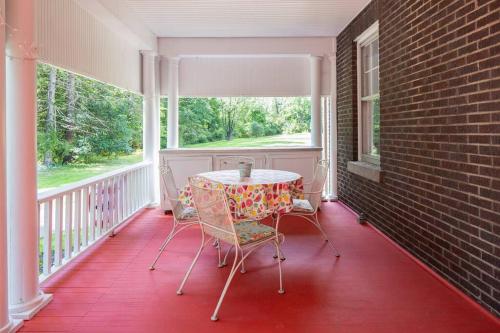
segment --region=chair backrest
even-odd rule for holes
[[[321,202],[322,191],[325,185],[328,173],[329,167],[329,160],[319,160],[315,168],[313,180],[311,186],[310,192],[318,192],[316,193],[312,193],[309,198],[309,201],[315,210],[317,209]]]
[[[233,221],[227,201],[225,190],[221,183],[214,182],[204,177],[198,176],[189,177],[189,182],[193,198],[198,214],[199,221],[204,232],[214,237],[228,242],[237,244],[237,238],[234,226]]]
[[[184,207],[179,199],[179,194],[176,185],[173,173],[171,169],[168,165],[161,165],[160,168],[160,174],[163,185],[166,191],[167,200],[168,200],[171,206],[172,212],[175,218],[179,219]]]
[[[243,156],[225,156],[220,159],[220,169],[222,170],[226,170],[239,169],[239,166],[240,162],[251,163],[253,168],[255,165],[255,159],[251,157]]]

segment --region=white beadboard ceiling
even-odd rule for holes
[[[158,37],[292,37],[337,36],[347,24],[368,4],[370,0],[123,0],[123,6],[127,6],[137,19]],[[100,0],[104,2],[111,1],[117,3],[113,0]]]

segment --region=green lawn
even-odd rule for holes
[[[229,141],[225,140],[203,143],[198,144],[186,145],[185,148],[219,148],[228,147],[226,148],[235,147],[261,147],[284,146],[302,146],[310,144],[310,133],[301,133],[299,134],[287,134],[254,138],[240,138]]]
[[[43,189],[54,188],[66,184],[75,182],[101,174],[132,164],[142,161],[142,151],[138,151],[130,155],[120,156],[114,159],[104,158],[94,163],[88,164],[69,165],[40,170],[38,172],[38,189]]]
[[[104,158],[92,164],[80,164],[63,166],[39,170],[38,175],[38,189],[45,189],[53,188],[78,181],[105,173],[128,165],[140,162],[142,159],[142,150],[133,154],[122,156],[112,159]],[[287,146],[300,146],[309,145],[310,139],[310,134],[306,133],[297,134],[269,136],[256,138],[240,138],[229,141],[224,140],[207,143],[188,145],[184,148],[203,148],[258,147]]]

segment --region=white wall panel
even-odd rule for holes
[[[37,43],[39,60],[125,89],[137,92],[141,92],[141,58],[139,50],[128,43],[126,39],[110,30],[89,13],[71,0],[37,0]]]

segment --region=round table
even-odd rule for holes
[[[209,172],[198,174],[212,181],[222,183],[228,198],[230,209],[237,220],[251,218],[262,218],[268,215],[277,213],[280,214],[291,211],[293,207],[292,198],[303,198],[303,180],[302,176],[296,173],[280,170],[258,169],[253,169],[250,177],[240,179],[239,170],[222,170]],[[193,206],[192,195],[188,185],[181,192],[179,198],[182,203],[186,205]]]

